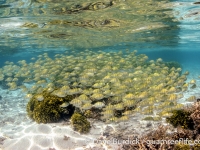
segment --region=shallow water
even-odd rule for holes
[[[194,95],[200,97],[199,88],[200,90],[200,4],[193,0],[182,0],[178,1],[170,0],[161,1],[153,0],[140,0],[136,1],[128,0],[105,0],[101,1],[91,0],[80,0],[75,2],[64,0],[59,1],[49,0],[22,0],[18,1],[10,0],[0,0],[0,68],[4,67],[6,61],[17,63],[20,60],[26,60],[27,63],[32,62],[31,58],[36,57],[44,53],[48,53],[49,57],[53,59],[56,54],[63,54],[67,51],[70,56],[75,50],[77,56],[85,49],[95,52],[101,51],[106,52],[123,52],[137,50],[137,54],[146,54],[150,60],[155,60],[161,57],[165,62],[174,61],[179,62],[182,68],[182,72],[189,71],[187,82],[194,78],[197,82],[197,88],[193,90],[189,90],[185,92],[185,98]],[[1,122],[0,130],[1,132],[0,137],[6,144],[0,141],[0,146],[6,150],[11,149],[16,146],[9,143],[15,143],[19,146],[18,149],[20,150],[20,138],[27,133],[26,127],[30,127],[32,132],[37,131],[34,136],[40,135],[37,124],[34,124],[26,115],[26,105],[28,100],[24,98],[25,93],[19,90],[20,89],[11,91],[4,87],[2,83],[0,89],[0,107],[1,113],[0,124]],[[28,150],[32,139],[31,135],[27,135],[28,143],[24,138],[21,142],[25,141]],[[92,130],[96,132],[102,131],[102,123],[97,124],[97,128]],[[58,136],[54,130],[54,125],[50,125],[53,134],[48,138],[54,139],[54,135]],[[90,138],[96,138],[100,134],[88,136]],[[140,121],[136,118],[137,121],[136,126],[141,126]],[[51,144],[44,148],[45,149],[56,146]],[[73,137],[79,135],[76,133],[70,134]],[[87,138],[83,135],[80,139]],[[40,150],[37,146],[35,149]],[[74,141],[78,140],[75,137]]]
[[[184,60],[188,55],[183,52],[188,51],[199,51],[199,16],[199,4],[194,4],[195,1],[145,1],[141,0],[136,2],[116,0],[114,1],[81,1],[75,2],[36,0],[27,0],[15,2],[15,1],[10,0],[0,2],[0,21],[1,19],[0,28],[0,48],[1,56],[5,56],[1,59],[2,63],[6,60],[10,60],[16,61],[15,57],[20,60],[25,54],[27,59],[36,54],[45,51],[61,52],[65,50],[77,49],[81,51],[83,49],[113,51],[128,49],[132,50],[137,49],[140,53],[147,52],[149,56],[154,55],[152,58],[156,58],[161,57],[167,60],[179,60],[181,56]],[[169,50],[171,55],[167,54]],[[24,52],[21,54],[18,52]]]

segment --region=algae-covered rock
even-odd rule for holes
[[[81,133],[85,133],[89,132],[90,128],[91,128],[90,124],[91,123],[87,121],[86,117],[85,117],[82,115],[76,112],[72,115],[71,120],[71,122],[74,129],[75,130]]]
[[[59,97],[45,91],[44,91],[40,94],[35,94],[30,100],[27,105],[27,110],[28,116],[34,120],[38,123],[45,123],[56,122],[62,118],[64,114],[65,115],[69,115],[73,113],[73,111],[72,106],[65,107],[61,107],[63,103],[70,102],[73,97],[74,96]],[[44,98],[42,100],[41,97],[38,101],[38,99],[39,96]]]
[[[180,110],[173,110],[172,113],[173,115],[167,118],[166,117],[167,122],[168,122],[174,126],[175,127],[180,126],[186,129],[193,129],[194,127],[194,123],[191,117],[190,118],[191,112],[189,112],[183,109]]]

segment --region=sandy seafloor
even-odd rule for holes
[[[75,150],[91,149],[96,150],[117,149],[121,149],[121,143],[120,139],[129,139],[129,137],[136,137],[144,134],[155,129],[158,125],[162,124],[166,125],[165,120],[160,122],[146,121],[142,121],[141,118],[143,118],[139,114],[133,117],[127,122],[116,123],[110,124],[106,124],[102,122],[94,120],[90,120],[92,124],[92,128],[88,134],[80,134],[72,129],[69,124],[69,121],[62,121],[58,123],[44,124],[38,124],[28,118],[26,114],[26,105],[28,100],[24,98],[24,93],[20,90],[11,91],[4,89],[0,88],[0,93],[1,97],[0,104],[0,150],[66,150]],[[200,75],[200,65],[196,64],[184,63],[186,64],[182,64],[183,68],[183,72],[187,70],[191,73],[188,76],[188,82],[192,79],[196,79],[197,83],[197,87],[193,90],[189,89],[188,91],[184,92],[184,97],[178,101],[187,104],[192,104],[184,101],[184,100],[192,95],[200,98],[200,78],[197,77]],[[104,140],[111,139],[114,141],[105,141],[109,144],[102,144]],[[117,139],[119,143],[117,145]],[[99,140],[98,142],[94,140]]]

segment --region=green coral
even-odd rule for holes
[[[91,128],[90,123],[91,122],[87,121],[86,117],[85,117],[82,115],[76,112],[72,115],[71,120],[71,122],[74,129],[75,130],[81,133],[85,133],[89,132],[90,128]]]
[[[68,115],[72,113],[73,109],[65,108],[59,106],[65,102],[68,102],[72,100],[73,98],[73,96],[67,96],[63,98],[53,95],[52,94],[45,91],[44,91],[40,94],[42,94],[44,98],[42,101],[38,101],[35,97],[39,94],[35,94],[30,100],[27,105],[27,110],[28,116],[34,120],[38,123],[47,123],[56,122],[61,119],[63,115]]]
[[[183,109],[179,109],[181,110],[173,110],[172,113],[173,115],[169,117],[166,118],[166,121],[173,125],[175,127],[177,127],[179,125],[186,129],[193,129],[194,127],[194,123],[191,117],[190,118],[191,112],[189,112]]]

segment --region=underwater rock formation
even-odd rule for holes
[[[40,94],[35,94],[29,101],[27,105],[27,110],[28,116],[34,120],[38,123],[47,123],[56,122],[60,120],[63,116],[69,116],[73,114],[74,109],[70,106],[69,105],[63,106],[63,104],[68,103],[74,97],[70,96],[67,96],[63,98],[53,95],[50,93],[46,91],[44,91]]]

